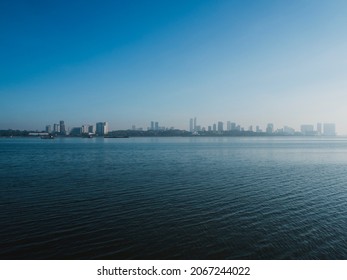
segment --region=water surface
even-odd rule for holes
[[[226,137],[204,138],[172,138],[91,139],[73,138],[59,138],[52,140],[29,138],[0,139],[0,258],[5,259],[347,259],[347,138],[298,138],[292,137],[250,138]]]

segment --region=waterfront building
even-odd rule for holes
[[[89,132],[89,125],[82,125],[81,129],[81,133],[84,134],[90,133]]]
[[[293,135],[295,134],[295,130],[293,128],[286,126],[284,126],[283,131],[284,134]]]
[[[215,124],[213,124],[213,132],[216,132],[217,130],[217,125]]]
[[[47,133],[51,133],[52,132],[51,125],[47,125],[45,130]]]
[[[151,121],[151,125],[150,130],[154,130],[154,121]]]
[[[233,131],[234,130],[236,130],[236,123],[234,122],[233,121],[230,125],[230,129]]]
[[[80,136],[82,133],[82,127],[75,127],[71,129],[70,132],[70,136]]]
[[[27,135],[30,136],[47,136],[50,134],[46,132],[31,132]]]
[[[266,130],[266,133],[271,134],[273,133],[274,129],[274,125],[272,123],[268,123]]]
[[[317,135],[322,135],[322,123],[317,123]]]
[[[65,124],[63,120],[61,120],[59,124],[60,128],[60,134],[65,135],[66,135],[66,131]]]
[[[333,123],[324,123],[323,126],[323,135],[326,136],[334,136],[336,135],[335,124]]]
[[[212,126],[208,126],[208,130],[209,132],[212,131]]]
[[[193,118],[190,118],[189,127],[189,131],[192,132],[193,132],[194,129],[193,124]]]
[[[158,131],[159,129],[159,122],[155,122],[155,130]]]
[[[229,121],[227,121],[227,131],[231,131],[231,122]]]
[[[223,122],[219,121],[218,124],[218,132],[223,132],[224,128],[223,130]]]
[[[94,126],[93,125],[89,125],[88,128],[88,133],[90,133],[94,134],[95,133],[94,128]]]
[[[108,123],[106,122],[100,122],[96,123],[96,134],[101,135],[107,135],[108,133]]]
[[[195,116],[194,121],[194,127],[193,128],[195,132],[197,129],[197,119]]]
[[[312,125],[307,124],[305,125],[301,125],[301,133],[304,135],[314,135],[314,126]]]
[[[54,124],[53,127],[53,132],[56,133],[60,133],[60,125],[58,124]]]

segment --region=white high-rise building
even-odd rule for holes
[[[81,133],[89,133],[89,125],[82,125],[81,129]]]
[[[320,135],[322,134],[322,124],[321,123],[317,123],[317,134]]]
[[[334,136],[336,135],[335,124],[333,123],[324,123],[323,126],[323,135],[326,136]]]
[[[56,133],[60,133],[60,125],[58,124],[54,124],[53,127],[53,132]]]
[[[193,124],[193,118],[190,119],[189,127],[189,131],[192,132],[193,132],[194,129]]]

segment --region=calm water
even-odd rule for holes
[[[23,138],[0,139],[0,258],[5,259],[347,259],[347,139],[293,138],[217,138],[140,138],[118,139],[61,139],[47,140]]]

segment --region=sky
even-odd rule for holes
[[[267,123],[273,123],[276,129],[286,125],[299,130],[301,124],[335,123],[338,134],[347,134],[347,0],[295,0],[291,1],[269,0],[229,0],[93,1],[39,1],[1,0],[0,5],[0,129],[18,129],[43,130],[45,126],[64,120],[68,128],[107,120],[111,130],[126,129],[132,126],[147,128],[153,120],[163,126],[189,129],[189,119],[196,116],[198,125],[207,126],[220,121],[232,121],[246,127],[258,125],[265,130]]]

